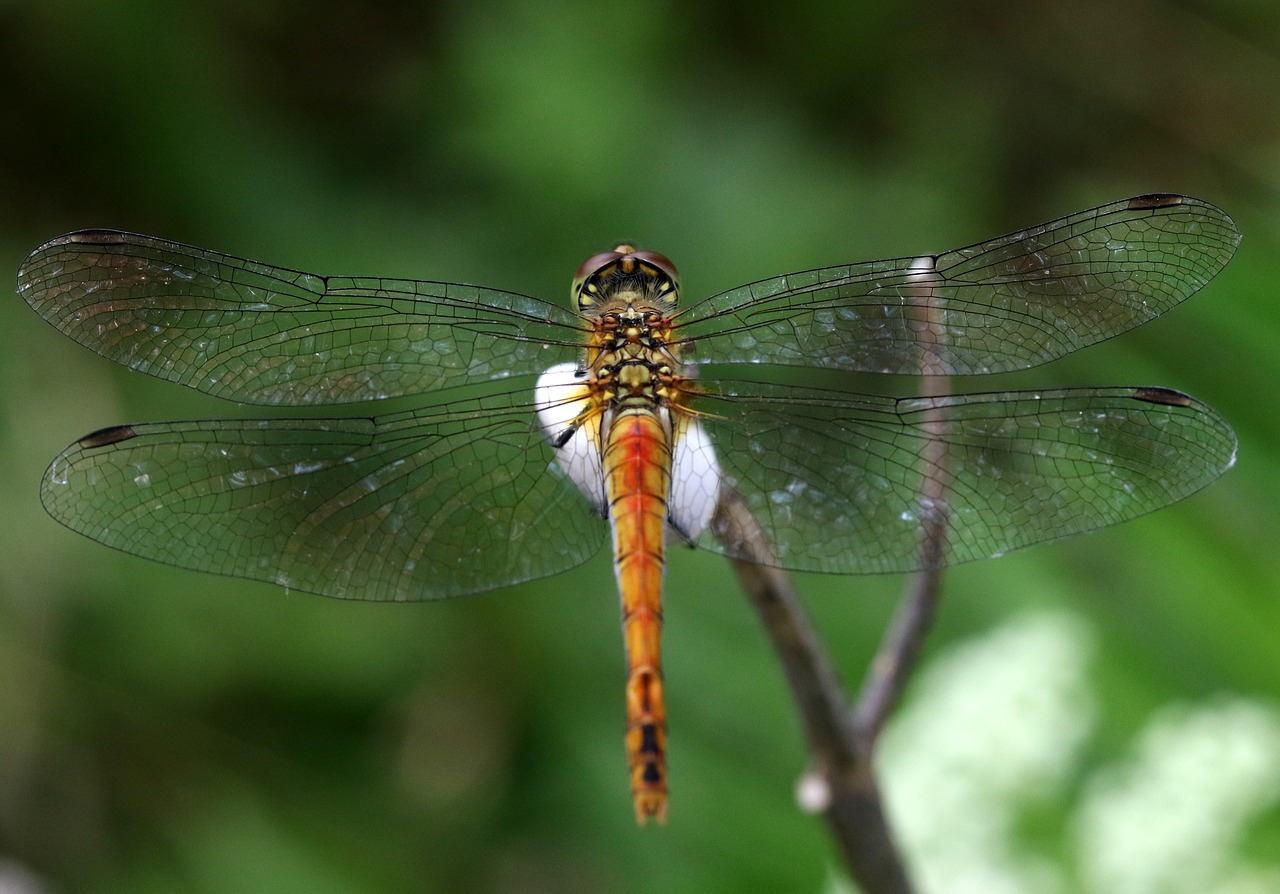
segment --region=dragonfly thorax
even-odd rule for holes
[[[593,332],[592,343],[587,352],[586,363],[589,381],[596,390],[603,402],[616,405],[630,403],[637,400],[651,404],[668,396],[669,389],[674,385],[680,361],[667,345],[670,336],[666,318],[652,310],[644,313],[606,313]]]
[[[588,381],[601,404],[617,406],[639,402],[655,403],[664,397],[678,371],[679,361],[671,348],[671,316],[678,301],[678,275],[673,264],[660,254],[635,250],[631,245],[620,245],[615,250],[594,255],[581,265],[574,280],[574,298],[579,310],[589,319],[592,331],[585,362]]]

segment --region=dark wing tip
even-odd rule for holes
[[[32,252],[32,256],[51,248],[68,245],[100,244],[105,245],[121,244],[127,242],[133,234],[127,232],[111,229],[91,228],[69,232],[49,240],[41,245]]]
[[[1182,204],[1187,200],[1187,196],[1167,193],[1154,193],[1137,196],[1129,199],[1127,207],[1131,210],[1150,209],[1166,207]]]
[[[43,255],[51,251],[70,245],[115,245],[127,242],[132,234],[110,229],[84,229],[67,233],[53,238],[38,246],[30,252],[19,269],[19,289],[33,267],[44,261]]]
[[[1202,420],[1201,424],[1206,438],[1204,445],[1214,444],[1220,451],[1217,455],[1222,459],[1217,468],[1220,474],[1233,467],[1237,459],[1238,439],[1228,422],[1210,407],[1177,390],[1161,387],[1152,386],[1135,388],[1131,397],[1138,400],[1159,405],[1190,410]]]
[[[83,449],[94,449],[112,445],[136,437],[136,432],[132,426],[126,424],[113,426],[101,429],[87,435],[77,441],[78,446]]]
[[[1226,252],[1221,262],[1222,266],[1230,259],[1242,238],[1237,226],[1228,214],[1210,203],[1184,195],[1168,193],[1153,193],[1133,197],[1127,200],[1127,210],[1137,211],[1144,210],[1155,210],[1185,205],[1190,209],[1199,208],[1203,215],[1226,231],[1219,233],[1226,245]]]
[[[1139,387],[1134,390],[1132,398],[1147,402],[1169,406],[1184,407],[1190,407],[1194,405],[1194,400],[1184,393],[1171,389],[1160,387]]]
[[[52,241],[52,243],[71,244],[119,244],[127,241],[130,234],[125,232],[111,229],[100,229],[92,228],[71,232]]]

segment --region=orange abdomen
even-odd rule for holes
[[[626,739],[633,797],[638,821],[643,824],[650,816],[665,821],[667,792],[666,765],[666,717],[663,697],[660,643],[662,616],[661,589],[664,564],[664,541],[671,476],[671,446],[663,423],[651,412],[623,411],[610,428],[604,455],[605,484],[613,533],[615,567],[620,591],[628,668]]]

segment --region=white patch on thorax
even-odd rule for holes
[[[669,509],[669,523],[691,542],[697,539],[710,523],[718,501],[722,472],[713,446],[698,418],[677,413]]]
[[[567,362],[549,368],[539,378],[535,387],[535,403],[540,423],[545,436],[554,445],[562,438],[589,403],[590,389],[576,373],[578,368],[575,363]],[[554,448],[556,462],[603,516],[607,505],[599,436],[600,416],[596,413],[575,429],[562,446]]]
[[[548,441],[554,445],[572,429],[562,446],[554,447],[556,463],[602,515],[606,512],[607,499],[602,461],[602,413],[592,414],[574,429],[573,424],[589,405],[590,389],[577,374],[578,367],[571,362],[550,367],[539,377],[535,390],[535,402],[541,427]],[[701,423],[695,417],[663,410],[661,415],[674,423],[670,493],[668,499],[668,523],[686,540],[693,542],[706,530],[716,509],[722,472],[714,448]]]

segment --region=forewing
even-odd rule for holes
[[[42,484],[42,502],[56,519],[79,533],[128,553],[190,569],[258,580],[335,597],[372,600],[419,600],[473,593],[560,572],[584,561],[601,547],[607,528],[572,484],[551,464],[551,451],[533,425],[528,393],[515,392],[457,403],[444,411],[418,411],[370,419],[204,421],[122,426],[94,433],[67,448],[51,465]]]
[[[965,562],[1115,524],[1172,504],[1209,484],[1234,463],[1236,441],[1230,426],[1208,407],[1178,392],[1153,388],[1104,388],[902,399],[851,396],[808,389],[742,384],[700,397],[693,403],[710,435],[729,484],[738,490],[766,535],[778,566],[794,570],[845,573],[906,572],[925,566],[922,549],[929,524],[946,523],[941,565]],[[713,529],[702,536],[697,545],[746,559],[760,553],[750,545],[717,539],[725,533]]]
[[[439,388],[535,373],[572,356],[583,340],[581,321],[569,311],[531,297],[467,285],[378,278],[322,277],[150,237],[113,231],[91,230],[68,234],[37,248],[26,260],[18,273],[18,291],[41,316],[79,343],[123,365],[221,397],[249,403],[287,405],[337,404],[416,394]]]
[[[1185,196],[1155,195],[1130,198],[936,256],[884,260],[783,275],[733,289],[695,304],[680,317],[679,338],[692,345],[698,363],[744,362],[823,367],[875,373],[968,375],[1016,370],[1044,363],[1131,329],[1164,313],[1206,284],[1229,261],[1240,238],[1233,221],[1217,207]]]

